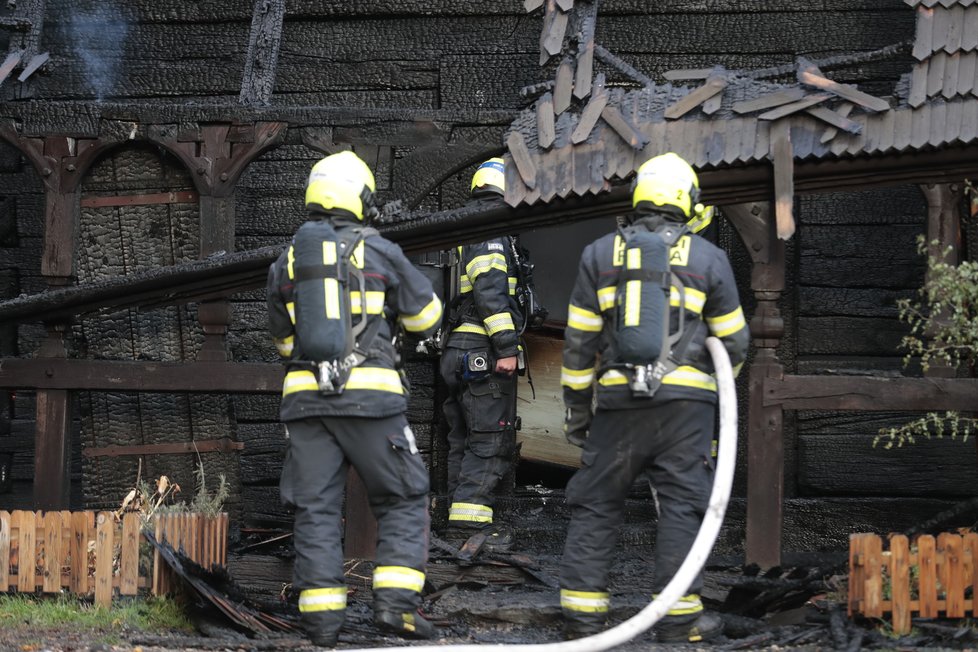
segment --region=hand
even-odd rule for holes
[[[565,414],[564,429],[565,436],[568,442],[579,447],[583,447],[589,434],[589,429],[591,418],[590,410],[568,407]]]
[[[499,374],[508,375],[513,375],[511,374],[517,370],[517,356],[507,357],[498,359],[495,364],[494,371]]]

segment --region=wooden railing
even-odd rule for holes
[[[928,535],[917,537],[912,545],[905,535],[894,535],[889,538],[889,550],[884,552],[882,538],[874,534],[854,534],[850,536],[849,616],[858,614],[868,618],[882,618],[891,615],[894,634],[910,634],[913,614],[923,618],[962,618],[975,615],[978,592],[978,575],[975,571],[975,563],[978,558],[978,533],[971,532],[964,535],[943,533],[935,537]]]
[[[118,522],[112,512],[68,512],[0,511],[0,592],[43,593],[67,592],[80,595],[93,595],[95,603],[108,606],[116,592],[121,596],[134,595],[149,586],[155,596],[172,592],[177,585],[170,572],[155,554],[151,567],[148,559],[140,566],[140,553],[142,520],[139,514],[126,512]],[[204,567],[226,563],[227,514],[210,517],[193,514],[167,514],[157,517],[155,529],[156,540],[165,541]]]

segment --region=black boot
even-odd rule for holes
[[[706,611],[686,616],[666,616],[659,621],[654,628],[656,632],[658,641],[664,643],[693,643],[709,641],[720,635],[723,630],[723,622],[718,615]]]
[[[416,611],[410,612],[401,612],[390,610],[380,610],[374,612],[374,622],[380,630],[406,638],[419,639],[431,639],[435,633],[435,626]]]
[[[570,619],[565,617],[563,627],[563,636],[564,640],[571,640],[583,638],[597,634],[603,631],[605,627],[605,622],[597,620],[590,620]]]
[[[342,625],[342,618],[330,617],[318,617],[314,615],[304,614],[301,619],[301,626],[308,639],[316,646],[327,648],[335,648],[337,644],[338,640],[339,631]]]

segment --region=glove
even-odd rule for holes
[[[583,447],[587,438],[592,415],[589,409],[567,407],[565,415],[564,428],[565,436],[568,442],[579,447]]]

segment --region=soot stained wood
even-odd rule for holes
[[[240,99],[244,104],[253,103],[266,104],[270,102],[274,87],[285,12],[285,0],[255,0],[254,5],[250,39],[241,88]]]
[[[894,288],[918,287],[924,263],[923,259],[916,253],[915,238],[923,229],[913,225],[898,224],[883,228],[856,225],[844,226],[809,226],[800,232],[801,256],[799,283],[807,285]],[[832,265],[824,264],[831,259]]]
[[[827,316],[831,315],[842,316],[881,317],[893,318],[898,317],[897,300],[913,298],[916,290],[908,289],[854,288],[844,287],[834,288],[805,286],[798,288],[798,300],[799,314],[803,316]]]
[[[870,431],[863,436],[835,435],[801,436],[799,440],[799,491],[804,495],[827,495],[906,496],[922,497],[933,496],[971,496],[978,481],[978,467],[975,463],[972,444],[960,440],[919,438],[915,444],[900,448],[884,449],[882,442],[875,447],[872,442],[877,433]],[[927,464],[920,464],[921,459],[927,459]]]
[[[896,319],[827,316],[825,317],[799,317],[797,326],[798,340],[797,355],[892,355],[899,352],[900,339],[908,333],[907,328]]]

